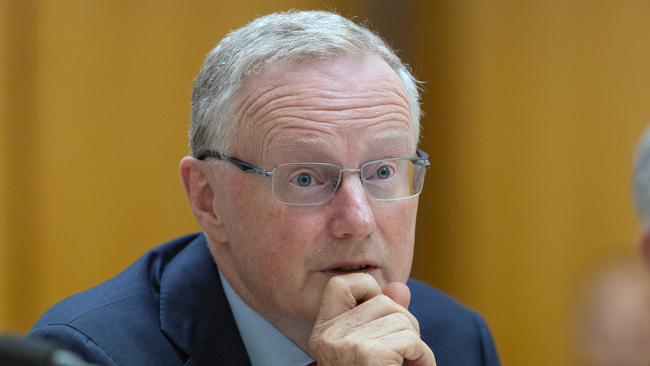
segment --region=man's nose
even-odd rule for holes
[[[333,218],[332,227],[334,236],[338,238],[353,237],[366,237],[376,230],[376,223],[374,213],[367,194],[358,174],[343,174],[339,187],[332,198],[333,210]]]

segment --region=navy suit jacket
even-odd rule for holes
[[[204,234],[194,234],[173,240],[152,250],[124,271],[103,284],[66,299],[48,310],[35,325],[28,336],[50,339],[69,349],[78,353],[91,362],[102,365],[249,365],[248,357],[224,293],[216,266],[208,250]],[[421,336],[434,352],[438,366],[498,366],[499,362],[490,332],[481,317],[444,294],[418,281],[410,280],[408,284],[412,294],[410,310],[420,322]]]

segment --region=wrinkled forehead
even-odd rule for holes
[[[246,153],[255,158],[261,158],[267,150],[277,145],[285,146],[294,143],[298,145],[315,146],[326,143],[328,139],[344,138],[349,135],[363,139],[378,138],[415,148],[415,136],[410,124],[410,110],[407,97],[402,82],[392,68],[377,55],[346,55],[333,58],[276,64],[257,74],[247,78],[234,99],[235,107],[233,137],[235,151]]]
[[[233,103],[240,109],[247,107],[246,103],[266,92],[283,91],[287,94],[291,93],[291,86],[303,86],[308,85],[314,91],[319,89],[323,91],[361,91],[365,89],[382,88],[392,92],[407,101],[407,97],[402,81],[391,67],[380,56],[372,54],[356,54],[352,53],[328,57],[319,57],[301,60],[287,60],[260,67],[252,74],[247,76],[242,82],[240,87],[233,97]],[[279,97],[287,96],[273,93],[268,95]]]

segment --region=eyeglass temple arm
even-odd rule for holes
[[[253,173],[260,174],[266,176],[272,176],[274,172],[268,172],[265,170],[245,161],[222,154],[216,151],[209,150],[201,153],[197,155],[197,160],[204,160],[207,158],[213,158],[219,160],[225,161],[229,161],[243,171],[247,173]],[[417,149],[416,152],[418,157],[424,159],[423,161],[418,161],[418,163],[423,164],[425,168],[429,168],[430,164],[427,153],[420,149]]]
[[[236,158],[233,158],[215,151],[205,151],[198,155],[197,158],[199,160],[204,160],[207,158],[213,158],[219,160],[226,161],[230,162],[246,173],[255,173],[260,174],[266,176],[271,176],[273,172],[268,172],[263,169],[256,166],[252,164]]]
[[[426,160],[419,162],[425,166],[425,168],[429,168],[430,164],[429,160],[428,159],[429,157],[427,153],[422,150],[418,148],[416,151],[417,156]]]

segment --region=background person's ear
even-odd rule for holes
[[[181,160],[179,168],[181,180],[192,211],[197,222],[209,238],[216,242],[225,242],[226,238],[220,213],[215,204],[216,193],[215,188],[211,182],[210,178],[214,178],[214,173],[209,165],[205,162],[194,158],[190,156],[186,156]]]
[[[640,247],[641,253],[644,263],[646,266],[646,268],[650,270],[650,229],[646,228],[643,233],[640,242]]]

